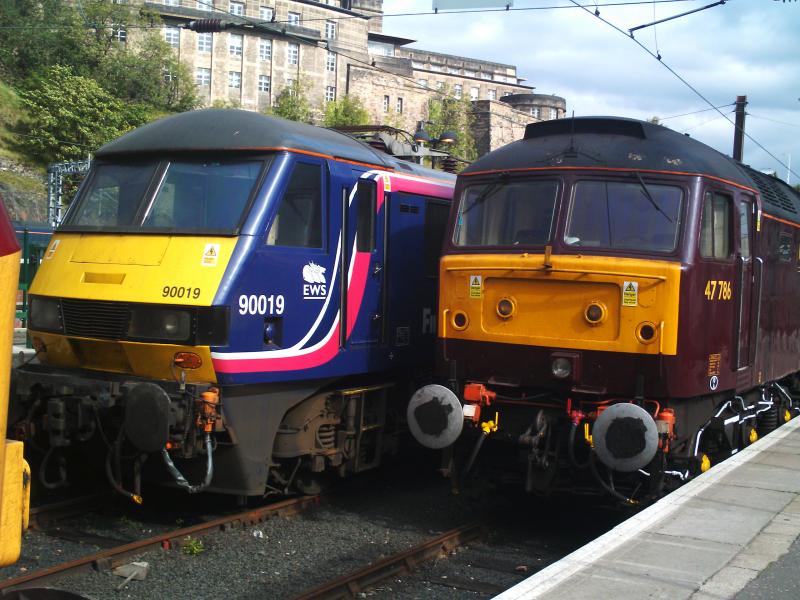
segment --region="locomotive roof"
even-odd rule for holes
[[[466,175],[479,172],[554,167],[606,168],[694,173],[713,176],[759,190],[767,212],[794,221],[800,221],[800,194],[781,181],[745,166],[701,142],[673,130],[653,123],[620,117],[577,117],[528,124],[523,139],[505,146],[480,158],[461,172]]]
[[[102,146],[94,155],[100,159],[116,158],[149,154],[209,152],[273,151],[277,149],[289,149],[325,155],[389,169],[395,169],[415,175],[446,180],[455,179],[452,175],[395,158],[339,132],[245,110],[211,108],[181,113],[163,118],[140,127]]]

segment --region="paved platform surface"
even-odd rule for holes
[[[694,600],[800,598],[800,418],[796,418],[590,543],[496,597],[496,600],[599,598],[653,598]]]

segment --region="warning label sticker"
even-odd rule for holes
[[[634,281],[624,281],[623,287],[622,302],[622,306],[637,306],[638,302],[638,282]]]
[[[206,244],[204,249],[202,258],[201,263],[202,266],[216,266],[218,261],[219,252],[220,246],[219,244]]]
[[[470,298],[480,298],[482,295],[482,276],[478,275],[471,275],[470,278],[469,289],[470,287]]]

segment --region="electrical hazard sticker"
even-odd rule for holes
[[[471,275],[469,282],[470,298],[480,298],[482,295],[482,276],[478,275]]]
[[[219,244],[210,243],[205,245],[201,262],[201,266],[217,266],[218,261],[220,246]]]
[[[635,281],[624,281],[623,287],[622,302],[622,306],[638,306],[638,290],[639,284]]]

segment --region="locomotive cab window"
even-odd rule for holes
[[[298,162],[295,166],[267,236],[267,245],[312,248],[322,248],[322,172],[319,165],[302,162]]]
[[[544,246],[550,241],[559,183],[553,180],[508,182],[504,180],[466,187],[461,197],[453,240],[457,246]]]
[[[728,196],[715,192],[705,192],[701,223],[700,246],[700,253],[703,258],[726,259],[730,257],[731,251],[731,217],[732,199]]]
[[[101,164],[93,168],[87,184],[76,204],[74,211],[69,213],[63,229],[103,229],[141,233],[165,231],[210,232],[225,234],[235,233],[243,217],[265,164],[264,160],[249,160],[232,162],[188,161],[160,161],[113,164]]]
[[[357,252],[372,252],[375,248],[375,226],[377,191],[377,183],[373,180],[360,179],[358,183],[355,201],[357,204],[356,209],[357,221],[356,225],[357,235]]]
[[[87,188],[69,221],[70,225],[94,227],[117,227],[134,225],[137,212],[159,164],[153,161],[152,163],[125,164],[103,164],[95,167]]]
[[[680,230],[681,212],[683,192],[680,187],[650,183],[640,180],[631,182],[625,181],[579,181],[575,184],[567,229],[564,240],[567,245],[573,247],[630,250],[661,253],[673,252],[676,247]]]

